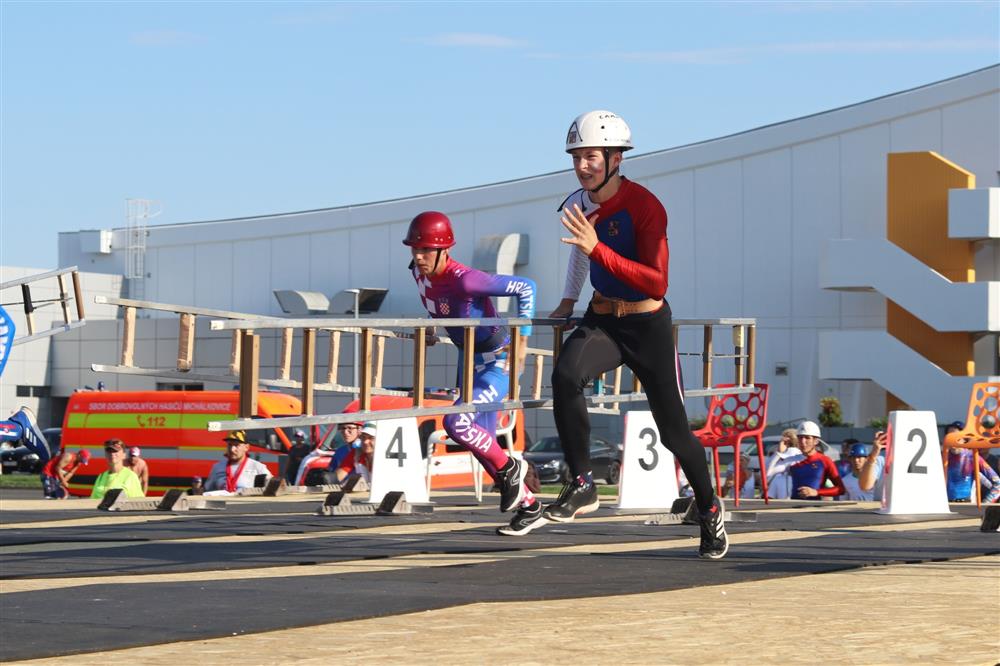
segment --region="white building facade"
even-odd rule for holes
[[[660,197],[669,215],[670,274],[667,297],[676,318],[749,317],[757,318],[757,381],[771,384],[770,423],[816,417],[819,398],[832,393],[842,400],[845,419],[860,425],[885,413],[884,387],[868,379],[823,379],[820,370],[820,338],[825,331],[885,330],[885,297],[877,292],[843,292],[824,288],[819,271],[828,242],[844,239],[886,239],[886,156],[895,152],[933,151],[976,175],[978,189],[1000,187],[1000,67],[996,66],[951,79],[835,110],[692,145],[628,157],[622,171]],[[280,316],[272,291],[286,289],[316,291],[331,295],[350,287],[384,287],[390,289],[378,316],[421,316],[421,307],[408,269],[409,251],[401,242],[411,217],[427,209],[449,214],[457,235],[456,259],[470,264],[478,241],[496,234],[518,234],[529,242],[526,261],[515,270],[538,283],[538,313],[545,316],[560,300],[569,252],[555,207],[578,186],[571,170],[508,182],[379,203],[239,219],[150,226],[145,241],[145,276],[141,289],[144,300]],[[91,322],[73,339],[56,337],[50,359],[52,394],[59,396],[103,378],[110,387],[154,388],[150,378],[96,377],[89,370],[90,363],[116,363],[120,322]],[[82,271],[120,275],[126,270],[125,229],[112,229],[110,247],[93,243],[94,231],[59,234],[59,265],[78,265]],[[176,326],[140,321],[140,335],[155,343],[149,352],[137,341],[137,363],[171,368],[176,354]],[[1000,281],[1000,241],[995,236],[977,243],[977,280]],[[977,375],[992,376],[998,373],[996,331],[986,331],[977,351]],[[199,353],[199,366],[226,367],[229,343],[220,337]],[[681,335],[681,350],[700,351],[700,331]],[[694,359],[684,364],[687,377],[701,376]],[[275,353],[265,344],[262,354],[264,374]],[[632,127],[639,150],[653,148],[642,143],[643,127]],[[401,381],[407,381],[402,351],[396,360]],[[692,415],[705,412],[701,400],[688,402]],[[320,402],[321,412],[339,408],[339,404]],[[949,408],[938,420],[961,418]],[[587,286],[578,307],[582,311],[591,291]],[[553,137],[553,150],[562,150],[561,137]],[[939,405],[923,403],[913,407],[935,409]],[[449,370],[435,380],[446,384]]]

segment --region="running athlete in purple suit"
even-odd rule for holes
[[[518,318],[532,318],[535,310],[535,282],[524,277],[487,274],[463,265],[449,256],[449,250],[456,243],[449,219],[442,213],[430,211],[419,214],[411,221],[404,244],[411,248],[412,259],[411,268],[423,305],[432,318],[494,318],[497,314],[490,296],[515,296],[518,301]],[[542,506],[523,483],[527,464],[507,455],[496,440],[496,410],[476,413],[449,414],[444,417],[444,426],[451,439],[468,449],[479,461],[500,487],[502,512],[519,507],[509,525],[497,529],[500,534],[515,536],[527,533],[541,517]],[[508,330],[501,326],[476,326],[475,331],[473,403],[503,402],[509,390],[507,363]],[[463,327],[445,327],[447,334],[461,351],[464,344]],[[521,327],[523,337],[531,334],[531,326]],[[461,387],[463,369],[460,363],[458,383]]]
[[[583,320],[564,344],[552,374],[555,424],[573,479],[565,485],[557,501],[545,508],[543,518],[564,523],[600,507],[589,459],[590,424],[583,391],[592,379],[625,363],[642,383],[662,444],[674,454],[693,489],[701,523],[700,557],[722,559],[728,550],[723,501],[714,494],[701,443],[690,433],[672,330],[672,314],[665,298],[668,274],[667,215],[661,202],[648,190],[618,173],[625,151],[632,149],[630,128],[622,119],[608,111],[592,111],[576,118],[567,133],[566,150],[572,156],[574,171],[581,188],[564,201],[562,223],[571,236],[562,240],[573,247],[564,299],[552,316],[569,316],[588,273],[595,292]]]

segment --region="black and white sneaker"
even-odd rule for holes
[[[725,511],[722,499],[716,496],[709,512],[700,514],[700,531],[701,535],[699,552],[699,556],[706,559],[721,559],[727,554],[729,547],[728,537],[725,528],[724,515]]]
[[[497,528],[497,533],[501,535],[510,536],[522,536],[527,534],[533,530],[550,522],[543,515],[543,508],[540,502],[536,499],[530,507],[523,507],[519,508],[510,522],[509,525]]]
[[[525,490],[524,479],[527,472],[527,464],[511,456],[502,469],[498,470],[496,480],[501,495],[500,508],[503,513],[511,510],[523,501]]]
[[[547,506],[544,511],[545,518],[556,522],[570,522],[577,516],[596,511],[600,506],[596,485],[591,482],[580,483],[575,480],[565,484],[556,502]]]

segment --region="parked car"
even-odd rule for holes
[[[0,450],[0,463],[5,473],[14,472],[21,472],[33,474],[39,474],[44,465],[37,454],[26,446],[21,445]],[[48,442],[52,452],[58,451],[60,446],[61,428],[49,428],[43,430],[43,434]]]
[[[564,483],[569,481],[570,473],[558,437],[553,436],[544,438],[531,444],[524,454],[524,458],[534,465],[541,483]],[[602,439],[592,437],[590,441],[590,452],[592,469],[595,480],[604,479],[610,484],[617,484],[620,480],[622,460],[622,447],[608,442]]]

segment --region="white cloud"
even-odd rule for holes
[[[443,33],[430,38],[425,42],[434,46],[457,47],[502,48],[515,48],[524,46],[523,42],[505,36],[479,33]]]
[[[150,30],[133,33],[128,38],[130,43],[137,46],[156,47],[166,47],[185,46],[202,43],[207,40],[200,34],[179,31],[167,30]]]

